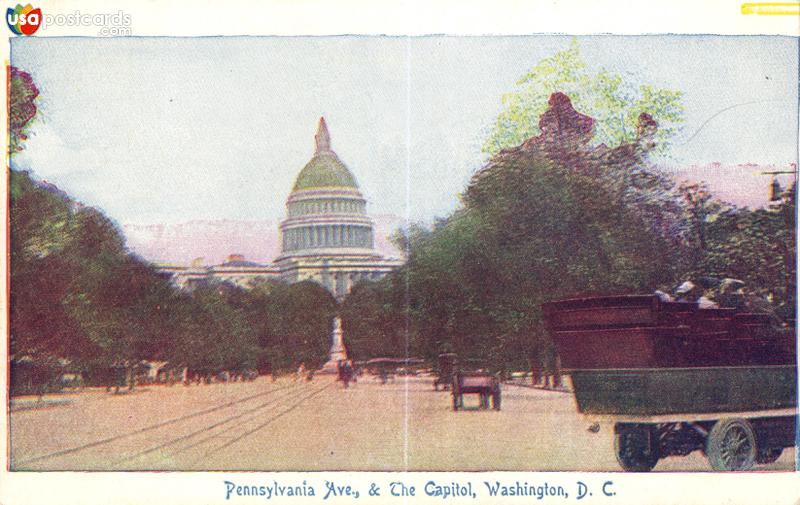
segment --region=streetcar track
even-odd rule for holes
[[[207,414],[245,402],[289,388],[291,385],[285,385],[271,390],[258,393],[199,411],[144,427],[130,432],[117,435],[71,448],[53,452],[28,459],[13,462],[13,466],[17,468],[24,465],[75,453],[114,442],[183,421],[196,417]]]
[[[141,457],[192,438],[196,436],[214,429],[275,404],[290,397],[295,389],[302,389],[302,386],[291,387],[287,387],[289,394],[272,399],[257,406],[212,424],[149,448],[132,455],[124,457],[110,464],[111,468],[117,466],[125,462],[134,460]],[[198,445],[212,438],[220,436],[215,434],[207,437],[171,453],[173,455],[178,454]]]
[[[203,461],[212,455],[236,443],[262,429],[297,408],[307,400],[320,394],[327,389],[335,385],[335,382],[331,382],[304,397],[285,410],[268,419],[268,420],[252,429],[245,432],[220,446],[206,451],[199,459],[194,462],[193,466],[197,466],[197,461]]]

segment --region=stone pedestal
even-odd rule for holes
[[[341,319],[337,316],[334,320],[333,329],[331,336],[331,347],[329,353],[329,359],[320,370],[319,373],[338,373],[338,363],[343,360],[347,360],[346,350],[343,343],[341,324]]]

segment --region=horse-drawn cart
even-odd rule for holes
[[[501,404],[501,392],[499,379],[495,376],[487,373],[479,372],[466,373],[464,372],[459,372],[454,375],[452,385],[453,408],[455,412],[464,407],[464,401],[463,396],[466,394],[475,394],[479,395],[479,408],[484,409],[489,409],[490,399],[493,410],[500,410]]]
[[[543,304],[544,315],[565,370],[570,373],[579,412],[593,417],[594,421],[613,423],[616,457],[626,471],[650,471],[663,457],[687,455],[696,450],[702,451],[715,470],[746,470],[756,463],[774,462],[785,448],[795,446],[795,432],[797,383],[796,340],[793,330],[782,327],[766,315],[737,312],[733,309],[699,309],[696,303],[664,302],[655,295],[571,299]]]

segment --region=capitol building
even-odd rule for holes
[[[402,260],[383,257],[375,251],[373,223],[366,211],[366,201],[359,189],[354,176],[331,148],[331,141],[325,120],[321,117],[315,139],[315,153],[298,175],[286,203],[287,215],[280,225],[281,253],[271,265],[263,265],[248,261],[238,255],[231,255],[223,264],[211,266],[161,266],[160,271],[171,276],[173,283],[188,290],[198,283],[216,280],[247,287],[256,279],[271,279],[291,283],[309,280],[319,283],[340,300],[351,290],[352,286],[363,280],[377,280],[403,264]]]

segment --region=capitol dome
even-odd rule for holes
[[[287,218],[281,223],[282,245],[282,256],[359,255],[373,255],[373,225],[366,212],[366,202],[359,190],[355,178],[331,148],[330,137],[325,120],[321,117],[315,139],[316,147],[314,155],[299,173],[287,202]]]
[[[324,118],[321,118],[315,138],[316,148],[315,154],[300,172],[294,184],[293,191],[326,187],[345,187],[358,188],[354,177],[334,152],[330,148],[330,138]]]
[[[366,201],[360,192],[354,176],[331,149],[330,138],[325,120],[321,117],[315,139],[316,147],[311,159],[299,173],[287,201],[287,216],[280,225],[282,247],[280,256],[270,265],[263,265],[247,261],[242,255],[232,255],[223,264],[210,267],[198,265],[192,267],[166,266],[161,271],[171,277],[176,285],[189,289],[211,279],[224,282],[232,282],[246,288],[254,286],[257,280],[278,280],[289,284],[307,281],[315,282],[327,289],[340,302],[358,282],[377,281],[404,264],[401,259],[383,257],[373,249],[373,224],[366,212]]]

